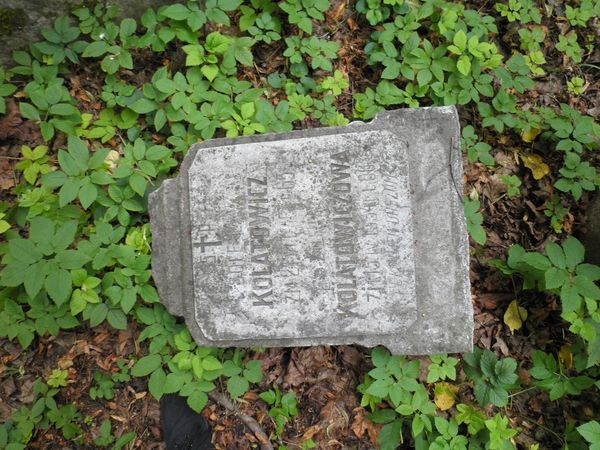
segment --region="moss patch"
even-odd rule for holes
[[[28,21],[28,17],[24,9],[20,8],[14,8],[0,7],[0,36],[7,36],[11,34],[14,30],[21,29],[26,25]]]

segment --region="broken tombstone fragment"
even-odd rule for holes
[[[198,345],[261,347],[333,344],[385,345],[395,354],[421,354],[471,351],[473,326],[469,279],[468,240],[461,199],[462,175],[458,117],[454,107],[397,110],[381,113],[370,123],[357,122],[346,126],[202,142],[189,149],[177,178],[165,181],[149,198],[153,245],[152,271],[162,302],[173,315],[183,316]]]

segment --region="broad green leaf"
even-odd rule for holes
[[[591,421],[577,427],[577,431],[590,443],[594,446],[598,447],[598,444],[600,444],[600,424],[595,420]]]
[[[44,283],[46,276],[45,272],[46,268],[46,262],[42,260],[35,263],[30,266],[27,271],[27,275],[24,280],[24,285],[28,296],[33,299],[38,294],[42,287]]]
[[[388,350],[383,347],[377,347],[372,350],[371,354],[371,358],[373,363],[376,367],[384,367],[388,362],[391,356]]]
[[[375,423],[383,424],[388,423],[392,421],[397,418],[397,413],[392,409],[382,409],[374,412],[368,416],[368,419]]]
[[[562,248],[558,244],[552,243],[548,243],[545,248],[546,248],[546,252],[552,264],[557,267],[562,269],[566,268],[565,255]]]
[[[4,286],[15,287],[23,284],[29,265],[21,262],[15,261],[8,265],[3,269],[1,273],[0,284]]]
[[[81,173],[87,171],[90,154],[86,144],[79,138],[75,136],[69,136],[68,141],[68,151],[79,168]]]
[[[80,180],[75,178],[69,178],[62,186],[59,192],[59,206],[63,207],[74,200],[77,196],[79,192],[81,184]]]
[[[70,275],[67,270],[50,265],[49,272],[44,284],[46,290],[51,299],[59,306],[63,304],[71,296],[72,284]]]
[[[19,104],[19,111],[22,117],[32,120],[37,121],[41,120],[40,119],[40,115],[37,109],[32,105],[28,103],[22,102],[20,103]]]
[[[401,442],[401,436],[402,420],[394,420],[394,421],[383,426],[379,433],[377,439],[380,446],[381,450],[395,450]]]
[[[585,251],[585,249],[581,243],[575,238],[571,236],[565,240],[563,244],[563,248],[565,255],[566,265],[568,269],[572,271],[579,263],[583,262]]]
[[[233,399],[237,398],[244,394],[248,390],[249,386],[248,381],[244,378],[238,375],[233,375],[227,382],[227,390],[230,394]]]
[[[164,384],[163,391],[166,394],[179,392],[183,386],[186,380],[182,373],[169,373],[166,377]]]
[[[545,277],[545,285],[546,289],[553,289],[561,287],[565,282],[567,278],[567,273],[563,270],[559,269],[555,267],[552,267],[546,271],[544,275]]]
[[[135,363],[131,370],[131,375],[137,377],[142,377],[148,375],[153,372],[160,367],[162,363],[162,359],[160,355],[156,354],[153,354],[143,357]]]
[[[218,66],[216,65],[210,65],[206,64],[208,65],[203,65],[200,69],[202,73],[208,80],[212,82],[215,79],[219,72]]]
[[[154,84],[154,86],[161,92],[168,95],[172,95],[177,89],[175,84],[172,80],[165,78],[157,80]]]
[[[67,103],[60,103],[51,106],[48,111],[51,114],[63,116],[68,116],[75,115],[79,113],[78,109],[72,105]]]
[[[222,364],[213,356],[208,356],[203,359],[202,363],[202,367],[206,370],[210,371],[213,370],[218,370],[222,368]]]
[[[43,175],[41,179],[42,185],[50,188],[54,188],[62,186],[66,181],[68,177],[64,172],[60,171],[54,171]]]
[[[152,372],[149,379],[148,387],[151,394],[155,399],[160,400],[164,392],[164,386],[166,379],[166,375],[162,368],[159,368]]]
[[[82,55],[84,57],[98,57],[104,54],[108,50],[109,46],[105,41],[94,41],[87,46]]]
[[[467,41],[467,37],[464,31],[460,30],[455,33],[455,34],[453,38],[453,42],[456,47],[458,47],[458,49],[462,51],[466,48]]]
[[[190,10],[185,6],[181,4],[172,4],[159,12],[166,17],[176,20],[183,20],[187,18],[190,14]]]
[[[540,270],[547,270],[551,266],[550,262],[547,257],[539,253],[535,252],[531,252],[523,255],[523,261],[533,267]]]
[[[98,191],[96,186],[89,181],[83,184],[79,192],[79,199],[81,204],[84,209],[88,209],[96,199],[98,195]]]
[[[52,241],[55,233],[55,227],[53,222],[49,219],[45,217],[37,217],[31,220],[31,225],[29,231],[29,238],[33,241],[37,243],[46,243],[44,242]]]
[[[15,238],[8,241],[8,248],[11,255],[14,259],[23,263],[27,264],[31,264],[39,260],[42,256],[42,254],[33,242],[33,241],[29,239]]]
[[[140,114],[145,114],[158,109],[158,105],[154,101],[144,98],[139,99],[129,106],[130,109]]]
[[[205,406],[208,402],[208,398],[207,394],[198,390],[196,390],[188,396],[187,401],[188,406],[198,413],[200,413]]]
[[[460,73],[466,76],[470,74],[471,68],[471,62],[468,56],[467,55],[463,55],[461,56],[460,56],[457,62],[457,68]]]

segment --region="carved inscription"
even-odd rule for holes
[[[282,148],[276,143],[259,143],[248,149],[232,147],[225,149],[222,161],[208,154],[205,162],[199,157],[190,173],[191,216],[197,311],[211,311],[206,317],[198,313],[196,318],[206,336],[212,339],[235,339],[245,333],[291,338],[306,336],[350,335],[359,331],[363,335],[376,321],[379,332],[395,333],[416,319],[412,228],[409,215],[410,197],[405,147],[396,140],[393,146],[374,140],[366,133],[360,136],[346,135],[337,136],[329,142],[320,138],[301,139]],[[288,148],[297,145],[294,153]]]
[[[332,179],[331,187],[332,207],[332,213],[336,274],[336,293],[339,311],[348,314],[355,305],[357,298],[356,289],[357,285],[355,272],[357,259],[355,250],[356,232],[353,216],[353,205],[350,169],[350,156],[348,151],[344,151],[332,154],[330,164]]]
[[[268,198],[267,177],[260,179],[258,178],[246,177],[249,226],[251,261],[251,283],[252,291],[250,294],[253,301],[253,306],[268,306],[272,305],[273,299],[273,294],[272,269],[269,257],[269,225],[270,221],[269,214]]]

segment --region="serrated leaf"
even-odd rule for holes
[[[48,275],[45,280],[44,286],[50,298],[59,306],[69,299],[72,291],[72,283],[70,275],[68,271],[51,265]]]
[[[248,381],[244,378],[238,375],[234,375],[228,380],[227,385],[227,389],[233,399],[241,396],[248,390],[249,386]]]
[[[219,360],[214,357],[209,355],[202,360],[202,365],[204,369],[209,371],[214,370],[218,370],[222,368],[222,365]]]

